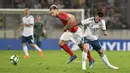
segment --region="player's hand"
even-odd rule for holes
[[[19,29],[15,30],[18,32],[20,32],[23,28],[23,27],[26,25],[22,23]]]
[[[66,28],[64,28],[63,31],[65,32],[69,29]]]
[[[20,29],[15,30],[18,32],[19,32],[22,30]]]
[[[108,35],[107,31],[104,31],[104,35],[107,36],[108,36]]]
[[[24,26],[30,27],[32,25],[30,24],[24,24]]]
[[[41,35],[43,38],[46,34],[46,30],[44,29],[41,34]]]
[[[25,24],[21,24],[21,26],[25,26]]]
[[[69,31],[69,26],[67,24],[63,29],[63,30],[65,33],[68,29]]]
[[[43,33],[42,31],[41,36],[44,37],[45,35],[44,31]]]

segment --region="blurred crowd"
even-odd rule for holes
[[[31,8],[35,8],[42,9],[40,8],[44,9],[48,8],[53,4],[55,4],[59,6],[59,8],[82,8],[82,4],[87,0],[14,0],[15,7],[14,5],[13,8],[23,8],[27,7]]]
[[[128,1],[129,0],[9,0],[7,1],[2,3],[4,3],[3,6],[1,5],[2,8],[23,8],[27,7],[35,9],[45,9],[49,8],[52,4],[54,4],[58,5],[59,8],[68,9],[72,9],[72,8],[76,9],[80,9],[81,8],[85,9],[85,18],[89,17],[94,16],[97,11],[103,11],[105,15],[104,19],[106,20],[107,24],[107,28],[110,29],[128,29],[130,26],[126,21],[127,15],[126,11],[127,5],[126,5]]]

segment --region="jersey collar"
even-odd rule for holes
[[[30,16],[31,15],[25,15],[26,18]]]
[[[95,23],[97,23],[99,22],[96,22],[95,17],[94,18]]]

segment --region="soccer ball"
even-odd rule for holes
[[[10,57],[10,61],[13,65],[17,65],[18,61],[19,61],[19,57],[17,55],[13,55]]]

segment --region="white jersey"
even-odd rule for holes
[[[25,24],[32,24],[33,26],[24,26],[22,33],[23,36],[27,37],[31,35],[33,35],[33,30],[34,24],[34,18],[31,14],[30,16],[24,16],[22,19],[22,23]]]
[[[99,35],[100,35],[100,30],[103,29],[101,30],[106,30],[105,20],[102,19],[101,21],[97,23],[96,24],[95,19],[96,18],[92,17],[81,21],[82,24],[84,28],[84,32],[83,37],[88,37],[86,38],[92,41],[97,40]]]

